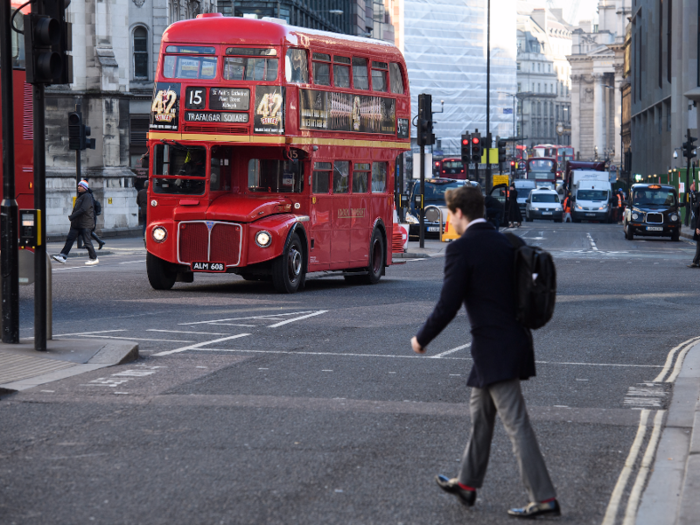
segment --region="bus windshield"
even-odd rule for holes
[[[635,189],[633,193],[633,205],[638,206],[650,205],[665,206],[674,206],[676,201],[675,192],[672,190],[661,188],[650,188]]]
[[[160,144],[155,146],[155,152],[153,186],[153,192],[163,194],[192,195],[203,195],[205,188],[206,166],[206,151],[204,147],[198,146],[191,146],[187,147],[173,144]]]

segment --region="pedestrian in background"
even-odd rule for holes
[[[534,348],[531,333],[517,321],[514,275],[515,254],[512,243],[483,219],[484,199],[478,188],[465,186],[446,192],[446,202],[451,214],[451,225],[461,237],[448,245],[446,251],[443,289],[435,309],[411,342],[414,352],[424,354],[427,346],[451,321],[464,302],[471,326],[473,367],[466,384],[472,387],[470,403],[471,435],[463,455],[459,476],[453,479],[439,474],[435,480],[442,490],[457,497],[463,505],[472,506],[476,499],[476,490],[482,486],[488,463],[496,415],[498,413],[511,440],[523,483],[531,502],[526,507],[510,509],[507,514],[515,517],[532,518],[543,515],[558,516],[560,511],[555,492],[529,420],[519,381],[535,376]]]
[[[101,204],[97,201],[91,188],[88,188],[88,192],[93,199],[93,203],[95,219],[94,225],[91,231],[91,237],[97,241],[98,245],[98,250],[101,250],[106,243],[100,239],[98,235],[95,232],[97,220],[97,216],[101,215]],[[88,179],[84,178],[83,177],[82,181],[88,183]]]
[[[572,222],[571,213],[571,197],[570,193],[567,193],[562,205],[563,211],[563,222]]]
[[[690,187],[690,194],[689,194],[691,206],[691,212],[693,213],[693,217],[691,220],[691,227],[694,227],[694,233],[693,238],[696,242],[696,252],[692,262],[688,267],[693,268],[700,268],[700,219],[700,195],[696,191],[695,182],[693,182]]]
[[[137,193],[137,197],[136,201],[139,208],[139,221],[143,224],[142,235],[145,243],[145,235],[147,223],[147,207],[148,195],[147,197],[148,179],[144,183],[143,188]]]
[[[80,236],[84,244],[88,251],[89,259],[85,264],[88,265],[95,265],[99,263],[98,259],[90,238],[90,233],[94,226],[95,217],[94,212],[94,202],[92,196],[88,193],[89,185],[85,180],[78,183],[78,191],[79,195],[76,200],[72,213],[68,217],[71,222],[71,226],[64,247],[59,255],[53,255],[52,259],[64,264],[68,255],[76,239]]]
[[[511,184],[510,189],[508,193],[508,217],[509,227],[520,227],[522,222],[522,217],[517,199],[519,194],[515,188],[514,184]]]

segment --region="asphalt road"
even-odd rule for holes
[[[438,473],[455,476],[468,433],[469,326],[463,311],[429,348],[427,356],[413,355],[409,342],[434,305],[441,289],[443,258],[437,257],[390,267],[378,286],[349,286],[340,278],[310,278],[302,294],[277,295],[270,284],[244,281],[235,276],[199,275],[193,284],[179,284],[169,293],[151,290],[145,272],[145,253],[139,239],[111,240],[97,267],[83,267],[84,258],[72,258],[54,270],[54,334],[138,340],[142,357],[137,362],[81,375],[3,398],[0,403],[0,523],[209,524],[343,524],[512,523],[505,510],[527,503],[508,439],[498,423],[486,482],[473,509],[466,509],[436,487],[432,478]],[[535,333],[538,377],[522,384],[533,423],[563,508],[562,523],[601,523],[637,431],[640,410],[629,390],[659,374],[672,347],[699,333],[698,320],[700,272],[686,268],[695,250],[689,243],[658,239],[625,241],[620,225],[526,223],[516,233],[552,252],[557,265],[559,292],[554,320]],[[22,288],[22,337],[31,336],[33,311],[31,288]],[[627,487],[619,500],[622,514],[630,493]]]

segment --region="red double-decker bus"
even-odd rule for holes
[[[149,136],[150,181],[148,192],[147,273],[153,288],[170,289],[177,280],[191,282],[196,272],[236,273],[247,279],[271,279],[279,292],[292,293],[303,287],[307,272],[341,270],[349,282],[377,283],[391,262],[394,168],[397,155],[410,148],[410,101],[406,65],[397,47],[379,41],[288,26],[278,21],[231,18],[212,13],[170,25],[163,35],[153,98]]]
[[[552,145],[538,145],[533,148],[535,157],[548,158],[553,158],[557,160],[558,169],[557,174],[557,179],[562,179],[563,177],[562,169],[565,167],[567,162],[574,160],[574,149],[572,146]]]
[[[33,193],[33,119],[32,90],[31,85],[26,83],[25,60],[25,47],[23,35],[11,30],[13,76],[13,104],[15,156],[15,187],[17,204],[19,209],[34,208]],[[31,8],[27,4],[14,18],[14,26],[23,31],[23,13],[29,14]],[[11,0],[11,10],[13,14],[24,3],[16,0]],[[4,146],[2,140],[2,133],[0,133],[0,151]],[[0,161],[0,181],[3,174],[3,166]],[[0,118],[2,114],[2,109],[0,105]]]

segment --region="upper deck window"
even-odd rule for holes
[[[388,84],[387,80],[388,70],[388,64],[383,62],[372,61],[372,87],[373,91],[388,92]]]
[[[330,55],[321,53],[313,53],[313,60],[312,64],[313,68],[313,76],[314,84],[327,86],[331,86],[330,71]]]
[[[160,194],[193,195],[204,195],[205,187],[206,165],[206,151],[204,147],[196,146],[187,147],[173,144],[156,144],[155,151],[153,185],[153,192]]]
[[[12,67],[18,69],[25,69],[25,42],[23,37],[15,31],[11,30],[11,45]],[[20,12],[14,18],[14,26],[21,32],[24,28],[24,15]],[[11,12],[14,14],[16,10],[11,8]]]
[[[402,74],[400,65],[397,63],[391,63],[389,66],[390,70],[390,74],[391,92],[397,94],[404,94],[404,86]]]
[[[354,57],[352,61],[353,81],[354,89],[369,90],[369,83],[367,67],[367,59],[363,58]]]
[[[334,61],[333,68],[333,82],[334,86],[344,88],[350,88],[350,66],[351,62],[350,58],[339,56],[334,56],[333,61]]]
[[[287,82],[292,83],[298,83],[309,84],[308,60],[306,51],[302,49],[288,49],[286,54],[285,63],[285,77]]]
[[[163,75],[166,78],[197,79],[212,79],[216,77],[217,63],[217,57],[199,56],[188,56],[166,55],[164,60]],[[168,46],[169,48],[174,46]]]
[[[166,53],[188,54],[209,55],[215,55],[217,50],[213,47],[203,46],[179,46],[171,45],[166,47]]]
[[[225,80],[273,81],[277,79],[278,65],[278,59],[234,57],[225,57],[224,62],[224,71],[223,76]]]

